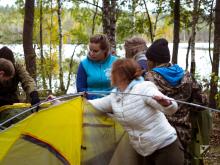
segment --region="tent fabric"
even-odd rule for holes
[[[31,104],[29,103],[15,103],[11,105],[5,105],[0,107],[0,112],[5,110],[12,109],[23,108],[27,108],[31,107]]]
[[[81,96],[74,99],[35,113],[25,119],[3,131],[0,134],[0,164],[14,164],[18,165],[33,164],[48,164],[46,165],[54,164],[53,161],[43,159],[46,148],[49,152],[49,149],[41,146],[41,150],[40,154],[35,155],[35,152],[27,152],[30,148],[28,144],[30,143],[36,146],[32,148],[38,147],[41,145],[34,143],[29,139],[28,141],[25,137],[30,137],[43,143],[46,144],[55,151],[61,155],[67,164],[76,165],[80,164],[82,136],[82,126],[83,102]],[[18,159],[19,154],[23,153],[22,159]],[[12,158],[17,157],[16,160]],[[34,157],[36,159],[31,159]],[[38,161],[42,160],[42,162]]]
[[[0,165],[10,165],[14,164],[19,165],[37,165],[41,164],[50,165],[106,165],[119,164],[134,165],[138,164],[138,155],[130,145],[128,137],[122,127],[108,115],[96,110],[84,99],[78,97],[71,100],[63,102],[58,105],[55,105],[48,108],[32,114],[19,122],[0,132]]]
[[[113,155],[110,162],[109,161],[109,165],[139,165],[143,164],[143,157],[136,152],[133,148],[129,142],[129,138],[127,133],[125,133],[120,141],[120,142],[117,146]]]
[[[18,139],[10,150],[1,162],[1,164],[8,165],[9,165],[13,162],[22,162],[24,165],[29,164],[27,165],[31,164],[35,165],[46,164],[47,162],[51,162],[48,164],[58,165],[62,165],[64,164],[59,157],[57,157],[48,150],[41,147],[42,146],[35,145],[35,144],[21,138],[22,139]],[[28,155],[28,158],[25,157]],[[30,154],[31,153],[33,154]],[[40,155],[42,156],[39,156]]]
[[[86,101],[85,100],[84,106],[83,127],[83,139],[81,155],[82,155],[82,160],[81,164],[84,165],[105,165],[109,164],[115,150],[120,139],[123,134],[124,131],[120,125],[107,115],[106,114],[96,110]]]
[[[82,160],[81,164],[84,165],[124,165],[122,164],[131,165],[139,165],[142,159],[132,147],[130,144],[128,136],[125,132],[121,125],[111,118],[109,115],[96,110],[85,100],[84,106],[83,127],[83,139],[81,155],[82,155]]]

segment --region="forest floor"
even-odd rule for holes
[[[204,157],[203,161],[204,159],[204,164],[207,165],[219,165],[220,163],[220,113],[214,113],[212,114],[213,118],[213,124],[212,128],[213,128],[211,137],[210,142],[210,146],[206,153],[205,153]]]

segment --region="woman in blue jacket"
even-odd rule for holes
[[[96,34],[90,38],[89,48],[87,57],[80,62],[78,69],[76,81],[77,92],[88,91],[111,91],[112,89],[110,81],[110,77],[111,69],[113,63],[117,58],[109,53],[110,48],[110,44],[106,36],[102,34]],[[100,95],[91,94],[87,94],[87,99],[94,99],[100,97]]]

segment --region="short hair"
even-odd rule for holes
[[[5,46],[1,48],[0,51],[0,58],[2,58],[6,59],[10,61],[14,64],[15,62],[15,60],[12,50]]]
[[[8,60],[3,58],[0,58],[0,71],[4,71],[4,76],[8,77],[12,77],[15,73],[15,69],[14,66],[11,61]]]
[[[110,44],[108,39],[106,35],[102,34],[97,34],[90,37],[90,43],[93,43],[100,44],[100,48],[103,50],[106,50],[106,52],[109,52],[110,48]]]
[[[111,74],[112,78],[112,82],[113,86],[115,83],[114,81],[116,76],[120,76],[121,77],[123,81],[127,81],[130,82],[135,79],[142,75],[142,73],[140,65],[133,59],[119,59],[113,63]]]

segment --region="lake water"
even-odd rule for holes
[[[200,78],[205,78],[209,79],[211,71],[211,66],[208,48],[208,43],[196,43],[196,52],[195,50],[196,56],[195,55],[196,65],[196,73],[202,77]],[[185,69],[187,48],[188,44],[186,43],[180,43],[179,47],[178,56],[178,64],[184,69]],[[12,50],[18,58],[23,58],[23,47],[20,43],[15,45],[5,45],[7,46],[12,49]],[[75,46],[70,44],[67,44],[63,45],[63,58],[67,58],[71,56],[74,50]],[[74,59],[78,61],[83,58],[85,57],[85,55],[77,56],[81,51],[85,49],[83,46],[79,46],[76,48],[76,52],[74,58]],[[70,88],[67,93],[73,93],[76,91],[75,88],[75,80],[73,80]],[[124,57],[124,52],[123,48],[121,49],[117,49],[117,53],[120,57]],[[171,42],[169,45],[170,52],[172,55],[172,49],[173,45]],[[189,69],[190,67],[191,55],[189,52]],[[49,51],[49,49],[46,45],[44,48],[45,51]],[[39,56],[39,49],[36,49],[36,52]],[[0,44],[0,48],[4,45]],[[213,47],[213,44],[210,46]],[[86,52],[82,54],[86,54]],[[57,83],[59,82],[55,82],[53,83]]]

